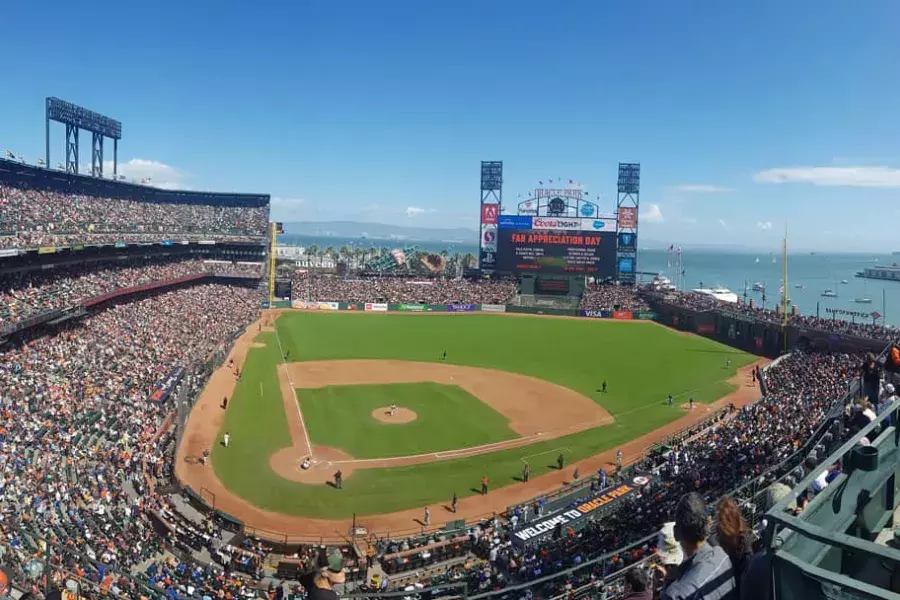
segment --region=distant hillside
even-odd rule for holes
[[[476,230],[464,228],[456,228],[450,229],[417,227],[365,222],[347,221],[329,221],[325,222],[284,222],[284,229],[287,234],[329,237],[344,237],[357,238],[361,237],[377,239],[398,239],[422,241],[451,241],[474,244],[478,242],[479,234]]]

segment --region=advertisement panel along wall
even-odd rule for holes
[[[480,305],[481,312],[506,313],[506,305],[501,305],[484,304]]]
[[[528,272],[536,274],[587,275],[605,277],[614,277],[616,266],[616,240],[615,231],[604,232],[516,230],[500,228],[498,232],[497,270],[501,272]]]
[[[369,312],[388,312],[388,303],[365,303],[364,307],[364,311]]]
[[[638,216],[636,207],[619,207],[618,212],[618,220],[620,228],[625,229],[633,229],[637,227]]]

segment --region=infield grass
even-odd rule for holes
[[[230,403],[223,429],[231,433],[233,441],[229,449],[217,444],[212,453],[212,464],[224,485],[253,504],[272,511],[322,518],[340,518],[389,512],[448,501],[454,492],[461,497],[475,493],[482,474],[490,478],[492,488],[515,484],[523,466],[522,457],[529,457],[535,477],[550,468],[563,447],[569,463],[616,447],[684,415],[678,405],[693,396],[698,403],[712,402],[733,390],[725,381],[734,375],[737,368],[754,361],[755,357],[701,337],[688,335],[648,323],[488,315],[410,315],[300,312],[282,314],[275,323],[281,343],[293,361],[340,359],[391,359],[435,362],[446,348],[448,363],[497,369],[534,376],[574,389],[597,401],[615,417],[615,424],[528,446],[474,457],[383,469],[359,469],[346,479],[342,490],[287,481],[273,472],[268,462],[270,454],[291,444],[276,373],[281,356],[275,334],[263,332],[255,338],[267,347],[250,349],[240,381]],[[667,394],[678,397],[675,408],[664,405]],[[609,391],[603,395],[598,390],[605,379]],[[359,418],[372,419],[367,411]]]
[[[401,384],[330,386],[321,388],[297,390],[305,421],[313,444],[341,449],[355,458],[380,458],[438,452],[492,443],[519,437],[508,426],[509,420],[458,386],[423,382]],[[393,403],[416,412],[417,420],[403,424],[382,423],[372,417],[372,411],[389,406]]]

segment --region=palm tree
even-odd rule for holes
[[[347,245],[342,245],[339,250],[339,256],[341,259],[345,259],[351,255],[351,252]]]

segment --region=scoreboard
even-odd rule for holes
[[[599,277],[614,277],[616,269],[616,230],[599,232],[560,230],[538,230],[500,229],[498,239],[497,270],[501,272],[528,272],[536,274],[583,275]]]

